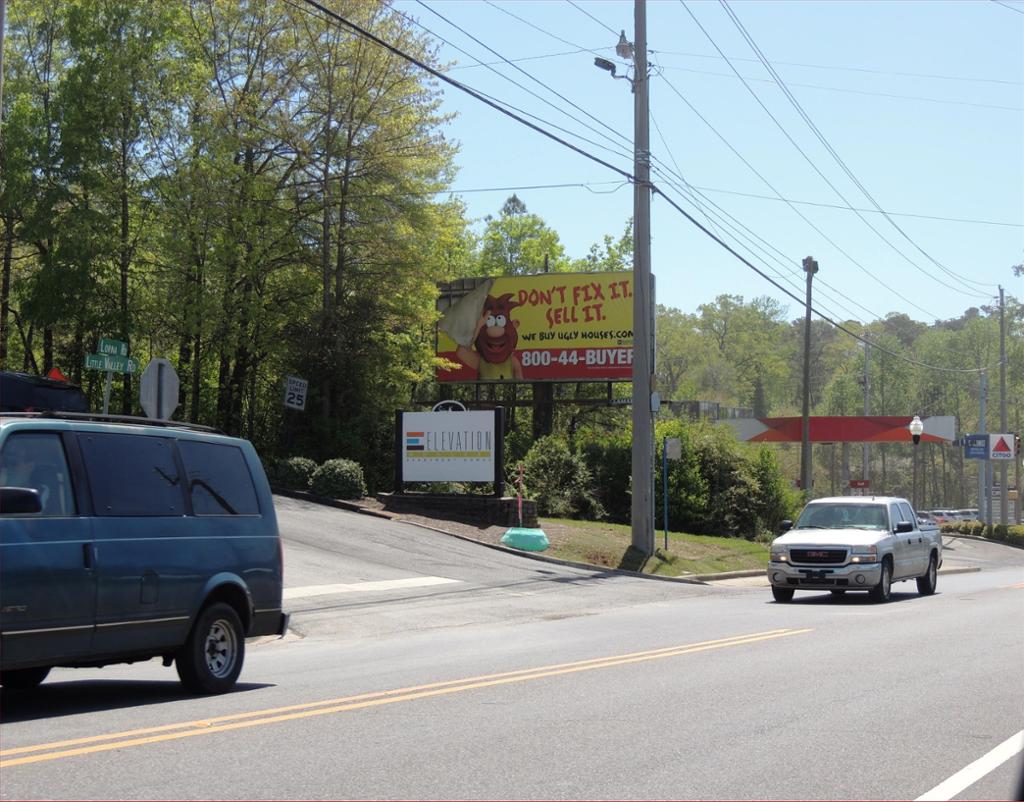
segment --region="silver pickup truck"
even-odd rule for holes
[[[856,590],[867,591],[874,601],[889,600],[892,582],[915,579],[921,596],[935,593],[938,569],[942,563],[942,539],[937,528],[920,528],[917,516],[906,499],[891,497],[834,497],[814,500],[805,507],[795,524],[771,544],[767,575],[777,602],[791,602],[796,590],[828,591],[837,596]],[[792,522],[782,522],[785,529]]]

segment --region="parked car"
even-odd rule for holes
[[[0,371],[0,412],[44,410],[78,412],[89,412],[88,400],[79,386],[70,383],[24,373],[9,371]]]
[[[282,555],[274,506],[264,471],[251,443],[206,428],[174,422],[68,413],[0,413],[0,685],[19,688],[38,686],[53,666],[97,666],[162,657],[168,667],[173,660],[182,683],[194,693],[222,693],[234,685],[243,665],[246,637],[286,633],[287,617],[282,611]]]
[[[796,590],[829,591],[838,597],[848,591],[867,591],[874,601],[889,601],[892,582],[915,579],[920,595],[929,595],[935,592],[938,568],[942,565],[942,540],[937,528],[922,529],[907,499],[892,497],[837,497],[819,499],[808,503],[793,527],[772,542],[767,573],[775,601],[790,602]],[[791,522],[783,521],[783,527],[788,529]]]
[[[923,511],[916,512],[919,526],[922,530],[927,529],[938,529],[940,523],[932,513]]]
[[[979,520],[979,509],[968,508],[970,509],[962,509],[956,511],[957,519],[959,520],[970,521]]]

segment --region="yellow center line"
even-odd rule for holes
[[[788,630],[784,629],[640,652],[448,681],[302,704],[111,734],[43,744],[0,751],[0,755],[23,754],[34,751],[52,750],[45,753],[0,760],[0,768],[4,768],[173,740],[373,707],[400,702],[446,695],[470,690],[538,679],[742,645],[811,632],[811,629]],[[87,743],[93,744],[70,749],[65,747]]]
[[[206,728],[218,723],[266,716],[335,705],[487,680],[531,674],[540,670],[562,669],[605,662],[610,659],[618,659],[673,652],[683,647],[677,645],[654,650],[583,660],[537,668],[529,668],[389,690],[372,692],[286,706],[225,715],[178,723],[136,729],[114,733],[8,749],[0,749],[0,757],[72,746],[181,729]],[[736,636],[692,644],[684,648],[716,644],[726,644],[751,637],[787,633],[786,628],[748,635]]]

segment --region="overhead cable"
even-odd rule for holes
[[[845,162],[806,112],[778,73],[764,55],[726,0],[718,0],[763,65],[812,132],[826,149],[843,171],[870,202],[903,237],[909,243],[928,260],[946,274],[963,285],[995,286],[963,277],[940,263],[926,251],[895,221],[890,217]],[[958,290],[927,271],[908,258],[859,214],[855,212],[881,239],[886,242],[907,261],[928,277],[951,289]],[[854,208],[832,183],[825,179],[841,199],[852,209]],[[777,125],[785,132],[780,123],[768,112]],[[790,140],[802,154],[803,152],[791,138]],[[748,87],[749,91],[757,98],[756,94]],[[730,67],[739,74],[730,62]],[[761,104],[767,113],[767,107]],[[685,7],[685,0],[680,0]],[[819,170],[821,177],[826,178]]]
[[[316,9],[337,23],[380,46],[394,55],[411,63],[440,80],[454,87],[539,134],[608,169],[634,183],[636,179],[632,174],[596,156],[527,120],[428,64],[380,38],[356,23],[327,8],[315,0],[302,0],[308,5]],[[802,304],[804,300],[781,285],[736,251],[687,212],[657,186],[651,183],[651,191],[665,199],[668,204],[728,252],[787,296]],[[884,348],[854,332],[812,307],[812,311],[819,317],[855,339],[903,361],[934,371],[965,374],[979,373],[991,369],[991,366],[979,368],[946,368],[925,363]]]

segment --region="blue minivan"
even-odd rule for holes
[[[162,657],[166,666],[174,662],[183,685],[195,693],[223,693],[235,685],[244,661],[245,637],[286,633],[287,617],[282,611],[282,551],[271,493],[260,461],[252,444],[209,428],[169,421],[58,412],[0,413],[0,683],[6,688],[31,688],[43,681],[52,666],[97,666]]]

